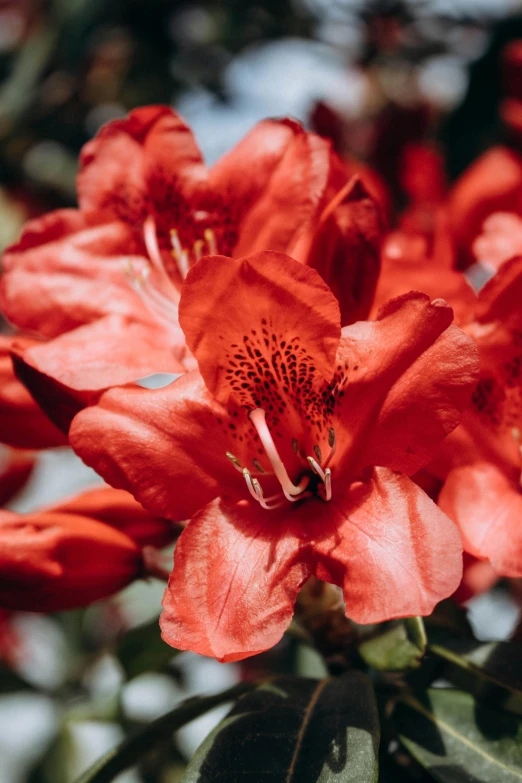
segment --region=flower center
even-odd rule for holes
[[[178,307],[180,292],[166,270],[158,240],[156,226],[153,216],[149,214],[143,225],[143,238],[148,256],[148,264],[138,266],[132,261],[127,262],[125,272],[130,282],[154,317],[166,328],[178,327]],[[181,279],[184,280],[192,264],[199,260],[205,254],[215,255],[218,251],[215,235],[212,229],[206,228],[203,233],[203,239],[199,238],[194,242],[191,250],[183,247],[176,229],[170,229],[171,252]]]
[[[280,456],[266,421],[265,411],[261,408],[256,408],[250,413],[249,417],[256,430],[263,448],[272,468],[272,472],[268,474],[262,468],[258,461],[254,459],[254,464],[258,472],[275,476],[279,482],[282,491],[266,497],[259,481],[248,468],[242,467],[240,461],[228,451],[227,456],[237,470],[243,474],[249,491],[252,497],[259,502],[262,507],[269,510],[281,507],[285,504],[285,500],[293,502],[309,497],[313,494],[309,489],[312,476],[305,474],[297,484],[293,483]],[[307,456],[306,462],[310,470],[321,481],[319,495],[325,501],[331,500],[332,494],[331,468],[327,467],[335,452],[336,446],[335,431],[330,427],[328,441],[330,448],[330,452],[323,466],[321,466],[322,458],[321,452],[318,446],[314,446],[315,457]],[[294,439],[292,445],[294,453],[304,459],[299,452],[298,442]]]

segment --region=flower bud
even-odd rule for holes
[[[5,608],[40,612],[53,612],[81,607],[113,594],[144,574],[142,553],[139,545],[123,532],[93,519],[77,515],[49,512],[21,515],[5,511],[0,513],[0,605]]]

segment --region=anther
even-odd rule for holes
[[[325,469],[327,467],[334,455],[336,450],[336,437],[334,428],[330,427],[328,433],[328,444],[330,448],[330,452],[328,456],[324,465]]]
[[[180,275],[184,279],[188,273],[189,269],[189,264],[188,255],[182,246],[176,229],[171,229],[170,236],[173,256],[176,261]]]
[[[313,449],[319,463],[323,462],[322,461],[322,454],[319,446],[315,444]]]
[[[297,439],[293,438],[292,441],[292,449],[294,454],[297,455],[298,453],[299,448]]]
[[[332,497],[332,490],[331,473],[331,469],[327,468],[325,471],[325,482],[324,480],[325,488],[325,500],[330,501]]]
[[[252,461],[252,462],[254,466],[257,471],[264,474],[266,472],[258,460],[254,458]]]
[[[226,450],[226,456],[232,464],[239,472],[243,472],[243,469],[240,462],[238,458],[230,452]]]
[[[216,255],[218,251],[217,246],[215,235],[213,229],[207,228],[204,232],[204,238],[207,243],[209,249],[210,255]]]

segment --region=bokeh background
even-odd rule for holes
[[[15,240],[24,221],[50,209],[75,204],[75,178],[79,149],[104,123],[141,104],[159,102],[174,105],[192,125],[208,162],[212,162],[263,117],[290,115],[330,138],[341,153],[377,166],[393,188],[397,205],[401,204],[400,160],[405,141],[432,141],[445,156],[447,176],[451,182],[483,149],[506,138],[498,110],[506,89],[502,52],[510,41],[522,37],[522,2],[518,0],[413,0],[409,2],[346,0],[240,0],[196,2],[165,0],[0,0],[0,248]],[[189,693],[222,689],[257,668],[284,671],[289,665],[306,674],[319,674],[321,663],[295,640],[287,639],[274,651],[242,666],[224,666],[186,654],[176,655],[158,641],[157,620],[163,585],[155,583],[135,585],[117,598],[82,611],[51,617],[23,614],[0,621],[0,783],[71,783],[91,762],[133,728],[170,709]],[[30,482],[10,507],[25,512],[99,481],[65,448],[40,455]],[[176,783],[183,773],[184,763],[221,714],[221,709],[184,728],[168,750],[118,779],[122,783]],[[505,638],[519,622],[517,607],[503,586],[470,602],[470,617],[479,638]],[[122,640],[121,629],[134,629]]]

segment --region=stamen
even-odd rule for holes
[[[297,486],[293,484],[280,457],[270,432],[266,423],[265,411],[261,408],[256,408],[251,412],[249,416],[258,434],[262,444],[276,476],[280,483],[286,498],[292,502],[295,502],[308,485],[309,480],[306,475]]]
[[[155,317],[171,330],[174,329],[179,329],[178,320],[178,311],[176,303],[160,292],[155,289],[150,279],[150,269],[146,267],[141,269],[137,269],[130,260],[124,266],[124,271],[136,291],[146,306]]]
[[[330,501],[332,497],[332,490],[331,473],[331,469],[327,468],[325,471],[325,482],[324,480],[325,488],[325,500]]]
[[[267,473],[266,472],[263,467],[258,460],[254,458],[252,461],[252,462],[254,466],[257,471],[263,474]]]
[[[203,247],[204,243],[202,239],[198,239],[194,242],[193,247],[193,254],[195,258],[196,262],[197,261],[202,257],[203,253]]]
[[[334,455],[336,451],[336,439],[335,430],[331,427],[328,434],[328,444],[331,450],[326,460],[325,464],[325,468],[327,467]]]
[[[261,506],[267,510],[271,510],[279,507],[285,503],[280,492],[267,498],[265,498],[260,484],[258,480],[251,477],[250,471],[245,467],[242,472],[248,487],[250,493],[253,498],[259,502]],[[279,501],[270,505],[268,504],[272,501]]]
[[[309,456],[307,460],[312,470],[320,477],[323,482],[325,482],[325,473],[318,463],[314,458]]]
[[[213,229],[207,228],[204,232],[204,238],[207,243],[210,253],[210,255],[217,255],[218,251],[217,246],[215,235]]]
[[[232,464],[239,472],[243,472],[243,468],[242,467],[239,459],[229,451],[226,451],[226,456]]]
[[[176,261],[182,279],[184,280],[189,270],[189,264],[188,255],[182,246],[176,229],[172,229],[170,232],[170,237],[173,251],[172,255]]]
[[[317,458],[317,460],[320,464],[322,461],[322,454],[319,446],[318,445],[314,445],[314,452]]]
[[[155,223],[153,218],[150,214],[145,220],[143,228],[145,245],[152,265],[163,290],[166,292],[167,298],[172,299],[176,304],[179,299],[179,293],[170,279],[165,269],[161,252],[159,248]]]

